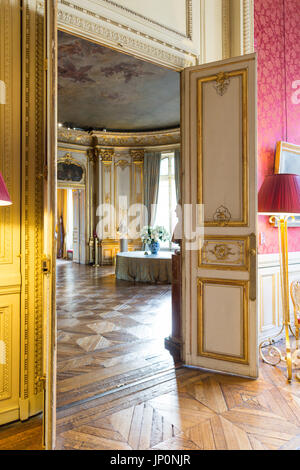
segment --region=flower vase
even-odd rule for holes
[[[154,242],[151,242],[150,246],[150,250],[152,255],[157,255],[160,249],[160,243],[158,242],[152,241]]]

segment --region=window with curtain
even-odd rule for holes
[[[156,225],[164,226],[171,236],[177,222],[175,211],[177,202],[176,201],[175,176],[174,151],[167,153],[162,153],[161,158],[158,199],[157,210],[155,224]],[[169,249],[173,248],[171,240],[166,242],[161,242],[161,248]]]

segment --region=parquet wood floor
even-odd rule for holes
[[[207,450],[287,450],[300,448],[300,384],[295,382],[288,384],[281,369],[262,364],[259,380],[252,380],[198,371],[185,368],[174,370],[165,383],[151,384],[151,378],[147,387],[123,391],[85,404],[73,407],[58,413],[57,449],[116,449]]]
[[[0,427],[0,450],[42,450],[42,415],[38,415],[24,422],[16,422],[6,425]]]
[[[67,449],[120,450],[124,449],[203,450],[300,450],[300,384],[295,381],[291,384],[287,383],[284,373],[284,369],[261,364],[259,380],[244,379],[185,368],[179,368],[147,379],[143,382],[87,402],[60,409],[57,414],[57,450]],[[41,417],[24,422],[0,427],[0,449],[40,449]]]
[[[134,285],[117,284],[108,270],[100,271],[105,275],[100,282],[95,270],[85,270],[78,266],[78,273],[63,266],[59,278],[58,301],[61,305],[59,315],[59,332],[64,339],[59,341],[59,399],[68,405],[60,408],[57,414],[57,449],[105,449],[220,450],[289,450],[300,449],[300,385],[295,379],[291,384],[287,383],[284,364],[274,367],[261,363],[259,380],[253,380],[185,368],[170,369],[156,367],[153,360],[152,376],[147,375],[143,365],[135,369],[122,369],[126,362],[134,362],[133,356],[128,356],[124,363],[121,356],[141,351],[137,361],[151,361],[151,344],[155,339],[134,334],[146,327],[152,329],[163,313],[167,311],[169,293],[166,286],[148,286],[137,292]],[[41,418],[37,417],[25,422],[0,427],[0,449],[39,449],[41,444]],[[142,380],[108,394],[92,399],[99,391],[109,387],[110,381],[116,385],[125,382],[129,375],[133,380],[139,376],[140,370]],[[102,340],[91,336],[102,336],[112,344],[98,348]],[[103,305],[97,298],[98,290],[103,293]],[[88,401],[76,402],[77,397],[90,397]],[[78,387],[78,396],[72,390],[72,383]],[[73,286],[70,294],[64,283]],[[77,283],[85,288],[81,292],[78,288]],[[153,314],[147,319],[148,311]],[[68,399],[71,394],[71,407]],[[145,346],[146,356],[142,353]]]
[[[57,399],[58,407],[70,405],[72,403],[89,398],[120,386],[137,381],[151,375],[173,368],[174,364],[171,356],[164,348],[164,338],[170,334],[171,326],[171,287],[166,285],[134,284],[130,282],[116,280],[111,267],[95,268],[68,262],[57,262],[57,316],[58,320],[57,387]]]

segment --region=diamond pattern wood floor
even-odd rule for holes
[[[171,324],[171,288],[167,285],[134,284],[130,282],[116,280],[111,267],[95,268],[68,262],[57,262],[57,308],[58,328],[57,401],[59,407],[92,397],[106,391],[144,378],[159,372],[173,368],[174,364],[170,355],[164,348],[164,338],[170,334]]]
[[[279,368],[261,364],[259,379],[255,381],[183,368],[167,372],[148,379],[143,384],[136,384],[121,390],[82,404],[77,404],[58,411],[57,418],[57,449],[91,449],[104,450],[109,449],[216,450],[222,449],[233,450],[291,450],[300,449],[300,385],[297,381],[287,384],[283,367]],[[41,417],[36,417],[27,422],[12,424],[0,427],[0,449],[16,450],[21,449],[39,449],[41,445]]]
[[[260,378],[255,381],[233,377],[201,372],[183,368],[173,372],[167,381],[138,391],[132,390],[104,399],[94,400],[84,406],[76,406],[58,413],[58,430],[57,449],[113,449],[210,450],[255,450],[300,449],[300,383],[287,384],[281,370],[262,364]]]
[[[150,352],[152,339],[147,336],[141,338],[131,332],[139,332],[139,325],[132,324],[131,319],[145,327],[156,325],[147,316],[148,311],[154,312],[151,318],[157,318],[159,326],[159,312],[166,310],[168,291],[163,287],[146,286],[136,293],[135,286],[115,283],[108,269],[101,271],[105,277],[100,281],[95,270],[78,268],[78,272],[62,267],[59,277],[58,301],[61,305],[59,316],[59,329],[61,336],[70,335],[69,340],[60,341],[59,372],[60,392],[64,402],[70,394],[73,404],[60,409],[57,415],[57,449],[104,449],[225,450],[289,450],[300,449],[300,384],[294,380],[291,384],[287,383],[284,365],[274,367],[261,363],[259,380],[251,380],[183,368],[167,370],[153,367],[157,374],[149,377],[143,367],[135,369],[123,369],[122,354],[141,352],[149,344]],[[37,417],[25,422],[0,427],[0,449],[38,449],[41,445],[41,418]],[[137,377],[141,370],[144,380],[104,396],[82,403],[74,402],[77,387],[79,397],[90,396],[101,389],[105,381],[117,384],[129,377]],[[91,341],[90,336],[102,336],[112,344],[101,349],[101,338]],[[103,304],[96,300],[100,286],[103,291]],[[142,358],[151,364],[151,354]],[[64,282],[72,286],[72,292],[68,291]],[[129,363],[134,361],[134,356],[129,356]],[[80,295],[79,284],[84,288]],[[72,391],[72,383],[77,386]],[[125,336],[117,338],[116,334]]]

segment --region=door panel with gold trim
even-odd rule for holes
[[[57,0],[46,0],[45,5],[45,40],[46,70],[46,160],[47,176],[44,182],[44,254],[45,262],[43,292],[44,332],[44,371],[45,389],[44,412],[44,439],[46,449],[53,449],[55,445],[56,413],[56,293],[56,251],[55,232],[57,203],[56,199],[57,195],[57,73],[57,28],[56,24],[57,14]]]
[[[255,54],[185,69],[182,82],[183,194],[183,205],[191,204],[191,211],[184,205],[183,274],[184,357],[187,364],[244,376],[258,377],[256,291],[256,197],[256,58]]]

